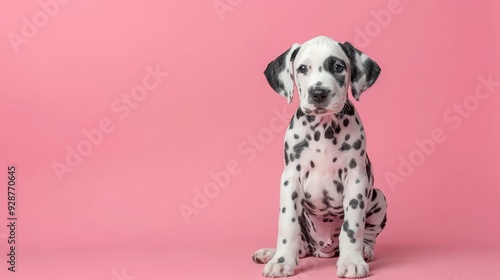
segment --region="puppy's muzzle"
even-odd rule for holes
[[[314,87],[309,90],[309,99],[310,103],[317,105],[322,105],[329,95],[330,95],[331,91],[332,90],[322,87]]]

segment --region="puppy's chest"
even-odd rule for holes
[[[285,144],[285,161],[290,161],[286,168],[296,168],[300,178],[299,182],[304,192],[305,198],[304,209],[314,215],[319,216],[332,216],[337,217],[342,215],[343,192],[350,160],[361,157],[361,150],[364,155],[364,135],[359,122],[354,120],[355,116],[347,116],[342,120],[322,119],[288,131]]]

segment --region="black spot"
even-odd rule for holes
[[[314,130],[320,125],[320,122],[316,123],[315,125],[311,126],[310,125],[311,130],[315,131]]]
[[[358,118],[356,117],[355,116],[355,121],[359,126],[360,123]]]
[[[315,141],[319,141],[320,139],[321,133],[318,131],[317,130],[314,134],[314,139]]]
[[[302,123],[303,126],[306,126],[307,124],[306,120],[305,122],[304,120]]]
[[[372,195],[371,200],[372,202],[376,200],[377,196],[377,191],[372,191]]]
[[[360,136],[361,141],[362,140],[364,140],[364,135],[362,133]]]
[[[281,263],[285,262],[285,258],[284,257],[280,257],[279,259],[278,257],[277,263]]]
[[[336,114],[336,117],[340,119],[344,117],[344,115],[353,116],[355,111],[354,110],[354,106],[349,102],[351,101],[347,100],[346,101],[343,108],[340,113]],[[351,91],[353,89],[352,87]]]
[[[310,141],[311,140],[313,139],[311,137],[310,134],[306,134],[306,139]]]
[[[341,127],[339,125],[335,124],[334,127],[334,132],[337,134],[339,134],[341,130]]]
[[[349,229],[349,224],[348,220],[345,220],[343,224],[343,229],[347,234],[347,235],[351,240],[354,239],[354,231]]]
[[[355,141],[352,146],[355,150],[359,150],[361,147],[362,143],[363,142],[359,139]]]
[[[322,70],[322,66],[320,66],[318,70],[320,72],[322,72],[323,68]]]
[[[311,198],[311,194],[307,192],[305,192],[304,196],[306,200]]]
[[[373,179],[372,174],[371,163],[368,157],[368,155],[366,159],[366,164],[365,169],[366,167],[366,172],[368,179],[368,180]]]
[[[360,156],[362,156],[366,153],[365,152],[363,149],[360,153]]]
[[[309,175],[309,171],[307,171],[305,175],[306,180],[307,179]]]
[[[291,199],[292,197],[292,200],[296,199],[298,196],[298,194],[295,190],[292,194]]]
[[[358,200],[354,199],[351,199],[349,203],[349,205],[350,205],[352,209],[357,209],[357,208],[359,204]]]
[[[343,187],[342,183],[338,182],[340,181],[334,180],[333,182],[336,187],[337,192],[339,193],[343,193]]]
[[[349,119],[345,118],[347,119],[344,119],[343,124],[346,128],[349,124]]]
[[[297,111],[296,112],[296,118],[299,119],[303,116],[305,115],[301,108],[299,107]]]
[[[360,209],[364,209],[365,204],[363,200],[361,200],[360,203]]]
[[[288,150],[289,146],[288,147],[288,143],[289,142],[285,141],[285,145],[283,146],[285,146],[285,150]]]
[[[314,162],[312,161],[310,161],[310,164],[313,169],[315,166]]]
[[[334,136],[334,132],[331,126],[329,127],[325,130],[325,138],[330,139],[332,139]]]
[[[306,117],[307,121],[311,123],[312,122],[315,120],[315,116],[313,115],[307,115]]]
[[[283,244],[286,244],[287,242],[286,238],[285,240],[284,238],[282,241]]]
[[[346,134],[345,137],[345,141],[348,141],[350,138],[350,134]]]
[[[356,223],[356,227],[359,227],[359,223]]]
[[[333,162],[336,162],[337,160],[336,156],[334,159],[333,157]]]
[[[356,167],[357,165],[357,164],[354,158],[352,159],[351,160],[349,164],[349,166],[351,169]]]
[[[295,159],[295,155],[292,153],[290,153],[290,160],[292,163]]]
[[[335,136],[332,141],[333,146],[334,145],[337,145],[337,139]]]
[[[342,225],[342,229],[345,231],[347,231],[349,228],[349,221],[347,220],[346,219]]]
[[[348,143],[344,142],[341,146],[339,150],[342,151],[350,150],[351,148],[351,147]]]
[[[284,153],[285,159],[285,165],[288,165],[289,164],[289,160],[287,151],[285,149]]]
[[[357,197],[360,201],[361,200],[363,196],[362,196],[361,192],[360,195],[359,193]]]
[[[319,245],[322,246],[324,245],[324,241],[319,241]]]
[[[295,134],[292,136],[296,139],[300,138],[299,137],[299,135]]]
[[[296,167],[296,170],[299,171],[301,170],[301,166],[299,163]]]
[[[294,145],[293,149],[296,154],[296,157],[297,159],[301,157],[300,156],[302,152],[305,148],[309,147],[309,142],[305,139],[300,142],[299,142],[295,145]]]
[[[323,63],[324,70],[332,74],[335,78],[340,87],[343,87],[345,84],[345,71],[335,71],[335,65],[337,64],[341,65],[345,70],[346,68],[346,64],[344,63],[346,62],[341,59],[334,56],[328,56]]]
[[[355,183],[357,184],[361,181],[359,179],[356,179]]]
[[[286,207],[283,207],[282,209],[282,213],[285,213],[286,211]]]
[[[289,183],[287,179],[284,183],[284,186],[287,186]]]
[[[291,219],[292,222],[295,222],[296,220],[295,216],[294,218]]]

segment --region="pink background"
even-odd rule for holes
[[[6,191],[0,191],[0,273],[3,279],[121,279],[116,275],[123,268],[137,279],[260,279],[263,266],[251,263],[250,255],[258,248],[275,246],[277,228],[278,184],[283,165],[282,146],[284,127],[274,111],[284,112],[288,120],[299,101],[289,105],[268,86],[262,73],[268,63],[292,45],[319,35],[353,43],[379,63],[383,71],[377,83],[355,103],[366,127],[377,187],[384,191],[389,203],[388,226],[378,240],[372,278],[388,279],[404,276],[409,279],[492,279],[500,258],[500,227],[498,221],[500,130],[500,86],[493,87],[490,96],[479,102],[466,118],[452,112],[454,104],[474,103],[474,90],[480,85],[479,76],[500,82],[500,5],[494,1],[438,1],[382,0],[366,2],[344,1],[240,1],[235,0],[161,1],[70,1],[62,6],[23,43],[14,48],[8,36],[12,32],[22,36],[23,16],[33,23],[33,16],[43,10],[37,1],[8,1],[0,11],[0,77],[1,111],[0,184],[6,186],[7,166],[14,163],[18,170],[18,273],[6,272]],[[101,120],[109,118],[114,128],[74,169],[59,180],[51,165],[56,161],[64,164],[68,146],[73,148],[86,139],[81,130],[97,129]],[[193,204],[194,193],[213,181],[210,172],[218,173],[230,163],[237,162],[239,171],[219,193],[208,199],[208,204],[186,222],[178,207]],[[397,175],[401,157],[408,159],[418,148],[414,141],[431,137],[433,129],[442,129],[446,137],[404,181],[392,185],[384,178],[387,171]],[[148,69],[158,67],[169,74],[123,120],[110,107],[142,83]],[[303,261],[295,279],[335,279],[335,260],[308,260]],[[388,22],[376,23],[382,9],[392,15]],[[259,149],[252,148],[248,138],[260,136]],[[219,16],[213,4],[226,5],[227,10]],[[371,34],[361,41],[359,32]],[[273,132],[269,122],[280,125]]]

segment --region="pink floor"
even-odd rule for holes
[[[117,280],[193,279],[266,279],[260,275],[263,265],[254,264],[250,259],[253,249],[245,245],[241,248],[224,248],[218,251],[215,247],[193,248],[185,251],[151,250],[81,251],[23,252],[19,254],[17,274],[7,273],[3,263],[0,275],[0,279],[27,279]],[[371,279],[437,279],[441,280],[492,279],[499,279],[500,248],[460,248],[448,246],[409,246],[381,245],[376,248],[376,258],[371,264]],[[289,279],[336,279],[335,259],[322,259],[309,258],[302,260],[295,276]]]

